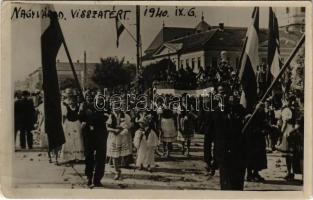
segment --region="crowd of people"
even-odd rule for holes
[[[156,101],[150,100],[153,109],[144,110],[133,107],[127,109],[123,106],[116,107],[110,104],[105,104],[104,99],[98,97],[103,94],[101,90],[86,90],[84,94],[84,102],[75,89],[69,88],[62,92],[62,108],[63,126],[66,143],[49,153],[50,163],[54,154],[57,163],[70,165],[81,161],[85,161],[85,174],[88,180],[88,186],[102,186],[101,181],[105,171],[105,162],[114,166],[115,180],[122,179],[122,169],[135,166],[141,170],[147,170],[151,172],[156,165],[155,160],[156,155],[170,160],[174,150],[173,143],[179,144],[181,153],[188,159],[192,155],[190,149],[194,134],[204,134],[204,143],[203,152],[208,176],[215,176],[215,170],[219,170],[221,190],[243,190],[244,180],[260,182],[266,181],[259,172],[267,167],[267,153],[275,151],[281,152],[286,160],[287,169],[286,180],[294,180],[294,174],[302,173],[303,153],[304,116],[303,112],[303,88],[296,83],[290,83],[284,94],[278,92],[270,97],[264,102],[257,105],[258,111],[245,133],[241,132],[244,125],[251,116],[239,102],[241,92],[240,85],[236,72],[227,61],[222,59],[217,68],[209,73],[202,70],[196,75],[189,69],[189,76],[194,80],[184,81],[193,84],[208,80],[207,75],[211,77],[210,81],[214,81],[214,95],[223,98],[223,109],[218,101],[205,97],[191,97],[187,95],[182,95],[190,100],[184,101],[182,97],[178,102],[172,103],[173,95],[164,95]],[[15,133],[20,132],[21,148],[25,148],[25,136],[27,136],[28,147],[32,149],[32,130],[37,130],[41,134],[40,146],[48,148],[47,135],[44,130],[44,117],[43,100],[39,97],[39,103],[34,104],[28,92],[24,91],[21,99],[20,95],[16,95],[15,108]],[[195,101],[200,101],[202,105],[213,105],[214,109],[206,110],[197,107]],[[177,73],[175,77],[186,80],[188,69]],[[259,93],[262,89],[263,78],[259,78]],[[296,74],[301,77],[303,73],[298,69]],[[298,63],[298,68],[303,68],[303,63]],[[99,105],[105,105],[102,109],[98,109]],[[294,81],[302,78],[293,77]],[[98,106],[94,106],[96,98]],[[260,74],[264,68],[260,67]],[[126,104],[123,100],[120,104]]]

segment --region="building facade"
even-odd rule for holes
[[[227,58],[236,71],[239,67],[242,50],[245,40],[247,29],[247,27],[226,27],[222,22],[217,26],[212,26],[207,23],[202,15],[201,21],[193,28],[167,27],[163,27],[149,46],[145,52],[145,54],[142,59],[144,66],[157,62],[163,59],[171,59],[176,66],[177,69],[189,66],[194,68],[194,72],[198,72],[200,67],[206,68],[215,67],[217,66],[220,59],[220,54],[223,50],[227,52]],[[280,29],[280,51],[282,60],[287,58],[303,32],[304,22],[304,17],[303,8],[290,8],[289,13],[279,13],[280,18],[284,19],[286,24],[282,25]],[[259,48],[260,64],[267,64],[267,49],[268,29],[259,29]]]
[[[75,63],[73,63],[78,79],[80,83],[81,87],[86,88],[90,87],[94,87],[97,85],[92,81],[92,76],[96,67],[97,63],[86,63],[86,65],[78,61]],[[26,78],[29,92],[30,91],[41,90],[42,88],[42,69],[41,67],[30,73],[27,79]],[[59,85],[60,85],[67,79],[74,79],[74,76],[71,68],[69,63],[67,62],[61,62],[57,61],[56,65],[58,77]]]

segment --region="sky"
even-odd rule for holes
[[[83,55],[85,50],[87,55],[87,62],[100,62],[100,58],[104,58],[110,56],[125,57],[126,61],[136,63],[136,44],[128,32],[124,31],[121,36],[119,42],[119,48],[116,47],[116,32],[114,19],[79,19],[71,17],[71,12],[79,9],[106,10],[113,10],[113,5],[58,5],[54,5],[56,11],[63,11],[66,20],[59,20],[73,63],[78,61],[83,62]],[[163,22],[167,27],[194,27],[200,22],[202,13],[206,22],[211,25],[216,26],[220,23],[224,23],[225,26],[246,27],[250,24],[253,7],[238,8],[230,7],[197,7],[193,8],[194,16],[175,16],[176,6],[159,7],[162,10],[167,10],[168,15],[164,17],[151,17],[148,15],[144,16],[146,7],[142,5],[141,10],[141,26],[142,48],[144,52],[157,34],[161,30]],[[42,18],[26,19],[13,17],[11,20],[12,45],[12,60],[13,80],[23,80],[32,72],[36,69],[41,66],[40,41]],[[131,11],[126,15],[127,19],[121,21],[130,33],[135,36],[135,6],[115,6],[115,11],[120,9]],[[260,8],[260,27],[267,27],[268,19],[268,8]],[[17,8],[21,7],[21,9],[36,11],[41,9],[40,5],[28,4],[16,4]],[[63,46],[61,46],[57,59],[61,61],[68,62]],[[183,8],[185,13],[193,7],[178,7]],[[148,14],[151,7],[147,7]],[[12,6],[12,13],[15,6]],[[157,9],[158,7],[152,7]]]

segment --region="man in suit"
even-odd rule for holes
[[[234,101],[234,97],[230,93],[228,85],[219,85],[218,90],[224,92],[219,92],[223,100],[224,105],[224,109],[216,109],[212,112],[211,119],[209,123],[209,131],[211,131],[213,135],[214,147],[214,155],[219,169],[220,175],[220,184],[221,190],[243,190],[244,183],[245,165],[244,137],[241,133],[243,125],[244,113],[244,108],[236,101]]]
[[[15,97],[16,98],[14,104],[14,144],[16,141],[17,132],[20,131],[21,127],[22,120],[21,119],[22,112],[20,111],[22,110],[21,103],[22,101],[21,97],[22,97],[20,93],[16,92]]]
[[[97,108],[94,102],[95,94],[91,91],[87,91],[85,96],[86,100],[86,103],[83,103],[80,112],[80,116],[82,123],[82,130],[84,138],[85,154],[85,173],[88,179],[87,185],[91,187],[92,185],[96,187],[103,187],[101,180],[104,175],[106,154],[107,134],[106,123],[107,117],[105,114],[104,110],[99,109],[102,105],[104,103],[102,98],[98,98],[97,103]]]
[[[23,91],[22,95],[22,99],[20,103],[20,114],[21,118],[20,137],[20,144],[22,149],[26,149],[26,142],[27,140],[27,145],[29,149],[32,149],[33,145],[33,136],[31,131],[34,129],[34,125],[36,121],[36,113],[32,99],[28,98],[30,97],[30,93],[27,91]]]

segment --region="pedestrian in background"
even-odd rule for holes
[[[22,149],[26,149],[26,142],[27,140],[27,145],[29,149],[33,149],[33,137],[32,130],[34,129],[34,125],[36,121],[36,113],[34,105],[32,99],[30,99],[30,93],[27,91],[23,91],[22,96],[22,98],[20,104],[21,109],[20,110],[20,117],[21,122],[20,133],[20,144]]]

